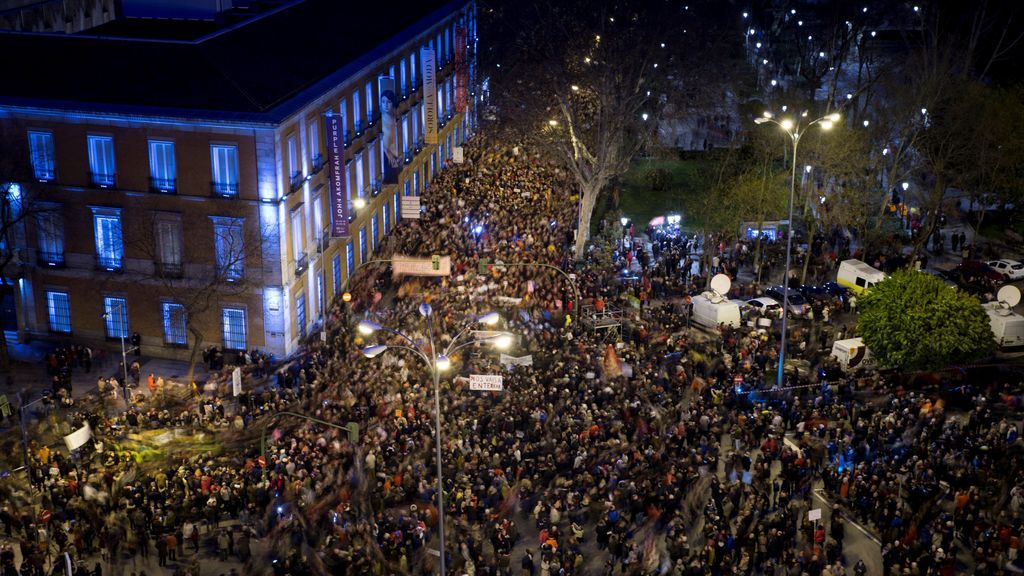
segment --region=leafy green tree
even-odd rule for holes
[[[910,270],[901,270],[877,285],[860,299],[860,315],[858,331],[867,346],[883,365],[908,370],[926,370],[944,368],[952,364],[974,361],[988,356],[993,352],[994,342],[988,318],[979,301],[974,297],[960,290],[948,287],[932,275]]]

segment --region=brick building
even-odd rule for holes
[[[4,317],[9,336],[109,343],[135,331],[141,333],[144,355],[183,358],[196,339],[231,350],[260,348],[281,356],[294,351],[359,264],[370,259],[380,239],[398,223],[400,196],[419,194],[475,128],[475,3],[398,2],[383,10],[374,4],[315,0],[254,3],[242,11],[237,0],[231,13],[204,20],[119,17],[76,34],[0,32],[0,49],[6,54],[41,55],[49,58],[5,58],[6,82],[0,90],[0,128],[16,149],[22,209],[32,212],[20,223],[18,258],[4,270],[13,311]],[[333,237],[327,131],[331,117],[342,119],[349,235]],[[436,60],[436,115],[425,113],[422,50],[432,50]],[[380,107],[393,102],[394,133],[384,145]],[[425,144],[424,117],[437,117],[438,145]]]

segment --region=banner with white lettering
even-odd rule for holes
[[[465,26],[457,26],[455,34],[454,59],[454,67],[456,88],[455,89],[455,104],[456,112],[462,113],[466,111],[468,99],[468,93],[467,54],[467,32]]]
[[[520,357],[515,357],[501,353],[499,361],[502,365],[511,366],[532,366],[533,362],[532,355],[528,355]]]
[[[331,237],[343,237],[349,235],[349,215],[347,181],[345,169],[344,148],[344,116],[333,114],[327,117],[327,132],[328,136],[327,151],[330,173],[329,192],[330,199]]]
[[[469,389],[476,391],[503,391],[503,377],[500,375],[480,375],[472,374],[469,378]]]
[[[401,196],[401,215],[403,219],[420,219],[420,196]]]
[[[451,260],[450,256],[415,257],[395,255],[391,260],[393,276],[399,276],[403,275],[416,276],[451,276]]]
[[[436,66],[435,51],[423,48],[420,52],[420,59],[422,67],[423,87],[423,95],[422,100],[423,104],[424,136],[425,143],[434,145],[438,144],[437,90],[436,79]]]

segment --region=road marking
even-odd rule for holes
[[[881,541],[868,531],[856,521],[843,511],[839,509],[840,516],[849,524],[858,530],[868,538],[881,547]],[[819,488],[812,491],[813,495],[818,498],[823,502],[829,505],[831,510],[832,502],[825,497],[822,489]],[[837,510],[832,509],[834,513]]]

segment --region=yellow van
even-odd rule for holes
[[[850,259],[841,261],[837,275],[837,283],[847,287],[856,294],[860,294],[868,290],[887,277],[884,273],[869,265],[857,259]]]

